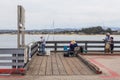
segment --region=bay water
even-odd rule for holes
[[[57,34],[53,35],[47,35],[49,34],[43,35],[27,35],[29,34],[25,35],[25,43],[26,45],[30,43],[30,42],[34,42],[39,41],[41,36],[44,36],[47,42],[48,41],[69,41],[73,40],[80,41],[103,41],[103,40],[105,37],[105,35],[74,35],[76,34],[70,35],[60,35],[62,34],[58,35],[59,34],[55,35]],[[5,34],[1,35],[0,36],[0,48],[17,48],[17,35]],[[116,41],[120,41],[120,35],[110,35],[115,38],[113,39]]]

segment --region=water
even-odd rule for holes
[[[83,41],[81,40],[88,41],[93,41],[91,40],[98,41],[96,40],[102,41],[105,37],[105,35],[50,35],[46,34],[48,35],[42,35],[43,36],[45,37],[46,41],[52,41],[50,40],[61,41],[69,41],[74,40]],[[17,35],[13,35],[5,34],[4,35],[0,35],[0,48],[17,48]],[[40,37],[41,35],[25,35],[25,41],[26,45],[30,43],[31,42],[39,41],[40,39]],[[114,40],[119,41],[120,41],[120,35],[110,35],[114,37]]]

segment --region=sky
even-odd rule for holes
[[[22,5],[25,9],[25,27],[27,30],[36,29],[44,29],[63,28],[80,28],[97,26],[101,26],[116,27],[120,27],[120,0],[0,0],[0,30],[3,29],[17,29],[17,5]],[[53,25],[53,21],[54,23],[54,28]]]

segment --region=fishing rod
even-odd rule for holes
[[[54,40],[54,26],[55,24],[53,19],[53,21],[53,42]]]
[[[53,42],[54,40],[54,19],[52,23],[52,28],[53,30],[52,29],[53,37]],[[46,41],[48,41],[50,37],[50,34],[47,34]],[[52,39],[52,38],[51,37],[51,39]]]

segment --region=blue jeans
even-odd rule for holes
[[[41,44],[42,52],[42,54],[45,54],[45,44]]]

